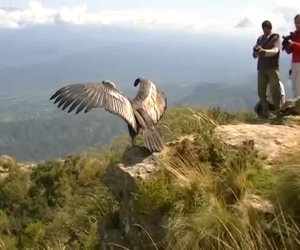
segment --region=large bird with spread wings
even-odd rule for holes
[[[59,89],[49,100],[55,99],[54,104],[58,103],[58,108],[62,107],[62,111],[69,107],[68,112],[71,112],[76,109],[76,114],[77,114],[84,110],[85,114],[94,108],[103,108],[109,112],[117,115],[127,122],[130,135],[132,139],[132,145],[134,145],[134,140],[138,133],[142,130],[145,146],[152,152],[160,152],[164,147],[162,138],[155,124],[157,124],[164,114],[167,107],[167,101],[163,92],[159,90],[151,80],[143,78],[139,78],[135,80],[134,86],[139,86],[139,90],[135,98],[131,100],[126,97],[122,92],[118,90],[113,82],[109,81],[102,81],[102,83],[90,83],[72,84]]]

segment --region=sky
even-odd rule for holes
[[[49,84],[83,79],[94,80],[104,75],[108,79],[115,77],[119,82],[126,81],[139,71],[143,75],[150,75],[162,81],[169,82],[175,81],[180,82],[187,78],[187,83],[202,80],[206,82],[222,82],[235,83],[255,81],[256,73],[256,62],[251,55],[252,48],[257,38],[261,33],[261,22],[267,19],[271,20],[275,31],[283,35],[294,29],[293,18],[300,10],[299,0],[113,0],[30,0],[0,0],[0,71],[0,82],[6,83],[11,79],[11,75],[21,75],[15,82],[16,85],[23,83],[23,74],[28,75],[27,82],[32,82],[31,75],[42,66],[48,70],[61,69],[55,65],[60,65],[69,69],[69,73],[63,72],[57,77],[49,77]],[[290,57],[282,52],[283,73],[287,75],[290,64]],[[82,56],[84,56],[86,64],[84,68],[85,74],[73,74],[73,68],[77,69]],[[143,62],[140,70],[133,67],[140,58],[140,53],[146,58],[152,58],[147,62]],[[220,57],[225,59],[226,65],[218,63]],[[236,65],[239,66],[239,77],[236,76]],[[178,71],[178,79],[173,76],[173,71]],[[115,60],[117,64],[112,67],[109,63]],[[100,61],[103,69],[97,69]],[[217,66],[218,74],[212,74]],[[158,65],[157,58],[163,61]],[[102,48],[111,48],[107,52]],[[116,71],[111,74],[110,68]],[[127,64],[127,60],[131,60],[131,64]],[[35,81],[40,83],[40,78]],[[145,49],[148,53],[143,54]],[[119,54],[117,47],[121,50]]]
[[[281,32],[287,32],[293,28],[293,18],[300,10],[299,0],[209,0],[153,0],[149,1],[143,0],[112,0],[108,1],[100,0],[33,0],[29,1],[23,0],[0,0],[0,28],[23,28],[29,25],[40,24],[53,24],[63,22],[78,25],[109,25],[134,28],[155,28],[188,29],[196,32],[205,30],[236,33],[244,31],[249,32],[260,32],[258,28],[263,20],[269,19],[274,23],[274,28]]]

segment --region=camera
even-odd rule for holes
[[[282,46],[282,50],[284,50],[288,48],[289,44],[289,40],[292,40],[292,38],[294,34],[293,32],[290,32],[290,35],[286,36],[283,36]]]
[[[253,48],[253,52],[257,53],[258,51],[259,53],[260,47],[261,46],[256,46]]]

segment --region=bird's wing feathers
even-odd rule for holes
[[[166,99],[164,95],[161,91],[157,89],[156,85],[152,82],[151,81],[147,81],[146,91],[142,90],[146,92],[146,96],[141,100],[142,106],[146,113],[150,116],[154,123],[155,125],[162,117],[166,109],[167,105]],[[142,85],[141,88],[143,88]]]
[[[89,112],[92,108],[101,107],[108,111],[121,117],[132,126],[135,131],[137,128],[136,122],[131,104],[127,97],[123,95],[120,91],[115,88],[115,86],[109,83],[104,83],[100,84],[96,83],[87,83],[85,84],[74,84],[66,86],[58,90],[49,100],[55,99],[54,103],[58,103],[58,108],[62,107],[63,110],[70,106],[68,112],[72,112],[73,110],[77,108],[76,113],[77,114],[83,110],[85,113]]]

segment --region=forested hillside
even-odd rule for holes
[[[8,154],[22,161],[36,161],[62,157],[73,152],[81,152],[90,147],[95,147],[104,145],[110,141],[113,136],[123,133],[127,129],[125,123],[120,119],[100,109],[91,111],[89,114],[69,114],[57,109],[49,100],[50,93],[36,93],[31,95],[17,96],[8,96],[0,99],[0,110],[1,114],[0,119],[0,154]]]
[[[0,152],[3,154],[11,154],[18,159],[24,161],[29,161],[48,160],[54,158],[62,157],[72,152],[77,153],[82,151],[89,147],[100,147],[108,142],[113,136],[124,132],[126,128],[121,120],[109,114],[104,113],[78,117],[74,116],[61,116],[50,119],[36,119],[4,123],[0,123],[0,134],[2,135],[0,141]]]

